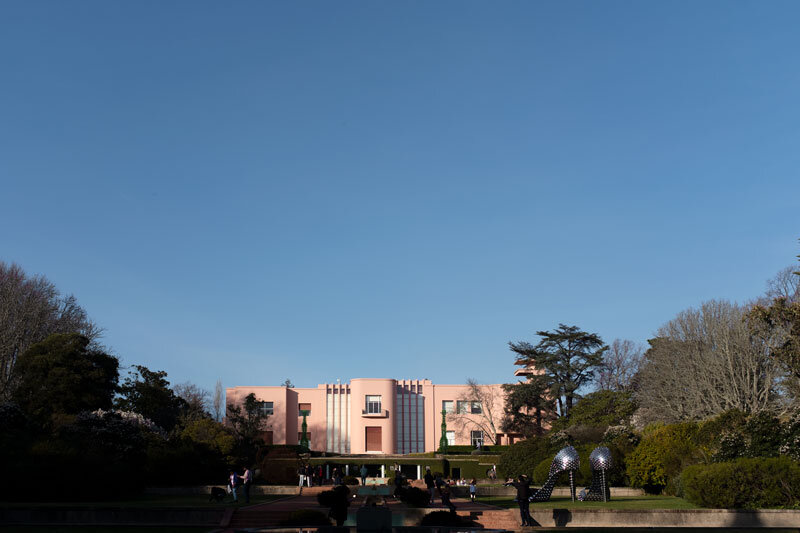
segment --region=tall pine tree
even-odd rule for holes
[[[542,338],[535,346],[527,342],[509,342],[510,349],[518,355],[518,364],[523,364],[545,371],[541,376],[545,381],[557,403],[560,416],[568,416],[577,397],[577,390],[582,386],[591,382],[602,363],[604,352],[609,348],[597,334],[585,332],[576,326],[560,325],[555,331],[538,331],[537,335]]]

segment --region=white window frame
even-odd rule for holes
[[[274,402],[268,401],[261,401],[259,405],[259,410],[261,414],[271,416],[274,414]]]
[[[365,395],[365,412],[368,414],[381,414],[382,410],[382,404],[380,395]]]
[[[454,446],[455,444],[455,431],[451,430],[447,430],[445,436],[448,446]]]
[[[450,414],[454,412],[455,406],[455,402],[452,400],[443,400],[442,403],[442,409],[448,414]],[[449,409],[448,407],[449,404]]]
[[[465,400],[458,400],[456,403],[456,407],[458,415],[459,414],[469,414],[470,412],[470,403],[472,402]]]
[[[471,401],[470,404],[470,414],[482,414],[482,407],[480,402],[478,401]]]
[[[472,448],[476,448],[479,446],[484,447],[484,432],[481,430],[472,430],[470,433],[470,439]]]

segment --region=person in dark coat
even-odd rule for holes
[[[522,523],[521,526],[533,526],[535,525],[529,511],[529,501],[531,494],[530,481],[525,474],[521,474],[516,481],[510,479],[504,484],[507,486],[513,486],[516,488],[517,492],[516,498],[520,509],[520,515]]]
[[[423,479],[428,490],[430,494],[430,500],[429,504],[433,506],[434,494],[434,488],[435,488],[433,475],[431,474],[430,467],[426,467],[426,472]]]
[[[450,501],[451,491],[449,484],[443,484],[439,489],[443,505],[447,506],[451,512],[455,512],[456,506]]]

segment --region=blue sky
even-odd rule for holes
[[[106,331],[105,342],[125,363],[166,370],[173,382],[191,381],[210,389],[219,377],[225,386],[279,384],[288,376],[300,387],[354,377],[426,377],[441,383],[511,381],[513,368],[507,341],[536,340],[535,331],[572,323],[611,339],[645,340],[679,311],[715,297],[743,301],[763,293],[765,282],[800,253],[800,42],[798,2],[688,2],[130,2],[5,1],[0,8],[0,259],[45,275],[80,302]]]

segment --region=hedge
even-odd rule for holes
[[[680,475],[685,498],[696,505],[713,508],[753,509],[766,508],[787,508],[800,506],[800,464],[786,457],[778,458],[744,458],[733,461],[713,464],[700,464],[689,466]]]

